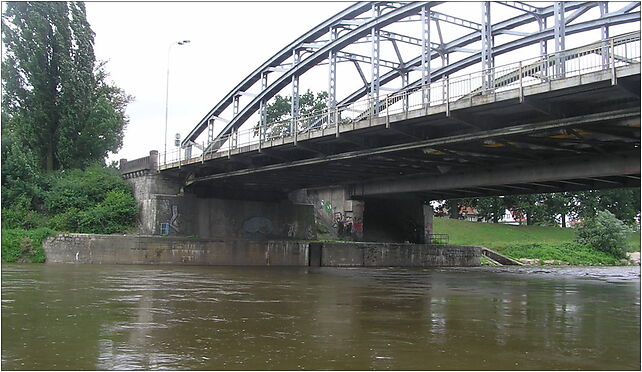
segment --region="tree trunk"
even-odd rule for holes
[[[46,171],[49,172],[53,172],[54,170],[54,161],[53,146],[50,142],[47,146],[46,161]]]

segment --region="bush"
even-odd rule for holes
[[[104,200],[92,208],[78,213],[79,221],[79,232],[107,234],[126,232],[135,222],[137,214],[137,204],[131,193],[124,192],[120,190],[113,190],[108,192]]]
[[[47,228],[40,228],[34,230],[12,229],[3,229],[1,240],[1,254],[2,262],[23,262],[42,263],[46,261],[44,250],[41,243],[50,235],[56,233],[52,230]]]
[[[626,258],[626,252],[628,235],[631,231],[625,224],[608,211],[598,211],[596,216],[585,220],[578,229],[576,241],[590,246],[597,250],[608,253],[619,258]]]
[[[46,208],[49,213],[54,214],[64,213],[71,208],[75,208],[79,210],[84,210],[92,208],[106,198],[108,193],[113,190],[118,190],[131,193],[131,188],[121,177],[117,170],[113,169],[105,168],[96,165],[83,170],[76,169],[60,171],[53,179],[51,190],[46,193],[44,202]]]
[[[57,231],[64,232],[80,232],[79,228],[81,216],[81,212],[78,208],[72,207],[64,212],[51,216],[48,220],[46,226]]]
[[[43,225],[45,219],[43,215],[33,210],[17,207],[19,208],[2,208],[2,229],[32,229],[37,228]]]
[[[541,262],[546,261],[561,261],[573,265],[621,265],[620,258],[606,252],[598,251],[587,245],[576,242],[561,242],[559,243],[528,243],[514,244],[501,248],[497,248],[497,251],[510,257],[518,260],[522,258],[533,259],[537,259]]]

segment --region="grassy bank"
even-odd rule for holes
[[[472,222],[442,218],[434,218],[434,233],[448,234],[450,244],[477,245],[484,246],[516,259],[525,258],[538,260],[542,263],[546,261],[563,262],[575,265],[612,265],[619,264],[620,260],[610,255],[573,242],[575,238],[575,230],[556,227],[530,226],[519,226]],[[629,251],[640,251],[640,232],[629,235]]]
[[[39,228],[34,230],[14,229],[2,229],[1,246],[1,252],[2,262],[24,262],[41,263],[45,262],[45,254],[41,243],[48,237],[56,232],[48,228]]]

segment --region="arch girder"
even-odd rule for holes
[[[618,24],[640,21],[639,13],[614,12],[609,14],[605,14],[602,18],[567,26],[566,34],[574,34],[606,26],[612,26]],[[540,32],[536,32],[516,40],[493,47],[493,55],[500,55],[541,41],[552,40],[554,28],[550,27]],[[497,23],[492,27],[493,35],[533,22],[537,22],[537,17],[551,17],[554,12],[554,5],[539,9],[539,14],[535,15],[530,13]],[[437,81],[445,75],[450,74],[479,62],[482,54],[478,52],[466,58],[452,63],[452,67],[448,69],[441,68],[431,76],[431,81]],[[442,53],[448,53],[481,40],[481,32],[474,32],[447,43],[443,47]],[[345,105],[363,98],[367,93],[366,89],[360,88],[349,95],[338,103],[338,105]],[[400,77],[400,71],[393,70],[381,76],[381,85],[386,84]],[[582,8],[586,2],[568,2],[564,4],[566,10],[574,10]],[[421,65],[421,55],[404,63],[408,69]],[[421,81],[417,80],[400,89],[412,88],[417,86]],[[439,53],[432,53],[431,59],[439,58]],[[636,7],[626,7],[628,12]]]
[[[217,116],[231,104],[235,105],[235,115],[218,135],[215,141],[244,124],[258,108],[292,82],[294,78],[300,76],[310,69],[326,62],[330,51],[337,53],[351,44],[361,42],[369,37],[373,29],[381,30],[380,37],[387,32],[380,29],[391,24],[417,15],[424,6],[431,7],[442,3],[429,1],[418,3],[396,3],[391,7],[384,6],[387,3],[378,3],[382,8],[393,9],[374,18],[356,18],[368,14],[372,8],[372,3],[358,3],[337,14],[296,40],[267,61],[245,79],[210,111],[183,141],[184,145],[197,138],[207,126],[208,119]],[[565,27],[565,34],[572,34],[603,27],[641,20],[638,12],[634,14],[630,12],[639,6],[639,3],[629,3],[621,9],[612,13],[602,14],[600,18],[576,24],[569,24],[597,4],[592,2],[564,2],[564,11],[576,11],[568,17]],[[491,25],[490,35],[494,36],[501,34],[523,25],[540,22],[555,14],[554,5],[538,8],[519,2],[503,2],[516,9],[521,8],[524,14]],[[532,44],[544,42],[554,38],[554,26],[533,33],[515,32],[513,36],[523,36],[519,39],[493,46],[490,51],[494,57]],[[402,89],[416,87],[421,81],[408,82],[407,72],[421,64],[421,56],[413,59],[400,59],[399,64],[390,61],[390,67],[394,69],[378,77],[378,84],[383,85],[404,76]],[[438,44],[431,43],[430,60],[442,57],[481,40],[483,35],[480,29],[452,41]],[[280,65],[283,74],[273,82],[264,86],[242,110],[238,109],[238,96],[254,85],[269,68],[275,68]],[[436,69],[431,75],[431,82],[480,62],[481,52],[476,53]],[[317,43],[316,47],[308,49],[309,55],[287,68],[282,63],[292,56],[294,51],[306,44],[311,45]],[[342,100],[337,105],[349,104],[367,95],[372,87],[365,85]],[[327,34],[334,27],[343,27],[341,33],[333,40],[317,40],[322,36]],[[388,39],[416,43],[412,36],[398,35],[390,32]],[[359,56],[346,59],[354,61],[358,59],[365,63],[371,57]],[[477,29],[476,23],[470,22],[469,28]],[[465,21],[456,18],[455,22]]]
[[[235,99],[249,89],[256,83],[260,81],[262,74],[270,68],[277,68],[286,60],[292,56],[294,50],[300,47],[302,44],[315,42],[322,36],[327,33],[328,28],[339,23],[351,20],[370,10],[370,5],[366,2],[359,2],[348,7],[342,11],[318,25],[291,43],[266,61],[242,81],[208,112],[192,131],[187,135],[183,141],[182,146],[194,140],[207,128],[208,121],[210,117],[219,115],[232,104],[234,104]]]
[[[329,51],[334,50],[339,51],[354,41],[358,40],[370,33],[373,28],[381,28],[393,23],[410,15],[418,13],[420,8],[426,5],[436,5],[442,2],[413,2],[401,6],[381,15],[377,18],[373,18],[365,22],[346,33],[318,48],[315,52],[280,76],[265,89],[264,89],[231,120],[218,135],[217,139],[242,125],[260,106],[260,102],[269,99],[290,83],[291,77],[295,74],[300,75],[307,71],[327,58]],[[186,143],[193,139],[196,132],[196,127],[183,142]]]

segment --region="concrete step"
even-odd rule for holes
[[[514,265],[523,266],[524,264],[518,261],[505,256],[498,253],[494,251],[484,247],[482,247],[482,254],[491,260],[496,262],[502,265]]]

